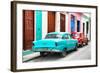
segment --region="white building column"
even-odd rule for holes
[[[56,32],[60,32],[60,12],[56,12],[56,16],[55,20],[56,18],[55,23],[55,30]]]
[[[42,39],[44,39],[47,33],[47,31],[48,29],[47,30],[48,24],[48,15],[47,17],[48,13],[47,11],[42,11]]]
[[[90,40],[90,36],[91,34],[90,30],[91,30],[90,26],[91,24],[90,19],[86,20],[88,21],[88,35],[87,33],[88,40]],[[87,27],[86,26],[86,28],[87,28]]]
[[[87,29],[86,28],[87,24],[86,26],[86,20],[85,23],[85,36],[87,32],[86,31]]]
[[[89,20],[88,32],[88,40],[91,40],[91,20]]]
[[[68,32],[68,27],[69,29],[68,24],[68,13],[66,13],[65,18],[65,31]]]
[[[80,21],[80,32],[84,33],[83,32],[83,16],[82,14]]]
[[[90,39],[90,30],[89,32],[90,28],[90,25],[89,27],[90,23],[89,21],[88,28],[88,33],[87,36],[89,41]]]
[[[81,22],[81,32],[83,32],[83,27],[84,29],[84,35],[86,35],[86,20],[84,16],[85,15],[82,15]],[[84,27],[83,25],[84,22]]]
[[[77,17],[75,15],[75,32],[77,32]]]

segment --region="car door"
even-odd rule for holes
[[[73,39],[72,41],[71,38],[69,34],[65,34],[63,38],[64,39],[66,40],[66,46],[67,50],[71,50],[73,48],[73,44],[72,46],[73,42],[72,43]]]
[[[69,37],[70,42],[71,46],[71,50],[72,49],[76,47],[76,43],[75,39],[72,38],[70,34],[68,35]]]

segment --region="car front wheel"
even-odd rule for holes
[[[77,43],[74,49],[75,49],[76,52],[78,49],[78,45]]]
[[[88,42],[85,44],[88,45]]]
[[[86,45],[88,45],[88,41],[87,40]]]
[[[84,45],[83,41],[80,45],[82,48]]]
[[[65,57],[67,53],[65,49],[62,53],[61,51],[61,56],[64,57]]]
[[[44,52],[40,52],[40,56],[46,56],[46,53]]]

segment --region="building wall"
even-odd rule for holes
[[[71,14],[75,16],[75,30],[77,33],[77,20],[81,21],[80,22],[80,32],[83,32],[83,27],[82,18],[82,14],[80,13],[69,13],[65,12],[67,13],[62,13],[65,14],[65,31],[67,32],[71,32],[71,24],[70,26],[71,22]],[[48,31],[47,32],[48,28],[47,29],[48,25],[48,12],[46,11],[42,11],[41,13],[42,17],[41,15],[42,19],[41,17],[42,23],[41,21],[42,28],[41,32],[42,30],[42,36],[40,37],[44,38]],[[60,13],[62,12],[56,12],[55,17],[55,31],[60,32]],[[39,29],[38,31],[40,31]],[[84,20],[84,19],[83,18],[83,20]],[[51,20],[51,22],[52,22],[52,21]],[[37,24],[36,23],[36,25],[37,25]],[[44,28],[45,28],[45,29],[44,30]],[[36,33],[37,33],[37,32],[36,31]]]
[[[80,21],[80,32],[83,32],[83,23],[85,23],[85,36],[86,34],[90,40],[90,31],[87,32],[89,33],[87,35],[86,31],[86,27],[87,29],[86,24],[87,20],[89,23],[89,31],[90,30],[90,19],[86,18],[87,17],[82,14],[83,13],[71,12],[55,12],[55,18],[53,21],[51,18],[50,22],[53,22],[55,19],[55,31],[53,29],[50,30],[52,31],[53,30],[55,33],[56,30],[56,32],[60,32],[61,26],[60,28],[61,22],[60,18],[61,20],[61,14],[65,15],[65,19],[64,17],[65,23],[65,32],[67,32],[71,33],[71,15],[75,16],[75,32],[77,32],[77,20]],[[48,15],[49,17],[48,13],[49,15],[48,11],[35,10],[34,13],[34,34],[35,32],[34,36],[34,40],[38,40],[46,38],[45,37],[48,32],[48,24],[50,26],[48,23]],[[30,23],[33,21],[28,22]]]
[[[77,20],[81,21],[80,22],[80,32],[82,32],[82,28],[81,19],[82,14],[80,13],[68,13],[68,23],[69,27],[68,25],[69,30],[67,31],[71,32],[71,15],[74,15],[75,17],[75,32],[77,32]]]
[[[84,15],[82,15],[82,23],[85,23],[85,30],[84,34],[88,37],[89,41],[91,38],[91,28],[90,30],[91,25],[90,27],[91,23],[89,22],[91,22],[89,17],[91,16],[88,17]],[[86,22],[88,22],[88,35],[87,32],[87,26]]]
[[[57,32],[60,32],[60,13],[64,14],[65,16],[65,32],[69,32],[68,21],[68,14],[66,13],[60,12],[56,12],[56,27],[55,28]]]

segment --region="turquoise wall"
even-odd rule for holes
[[[36,19],[35,23],[36,21],[36,40],[38,40],[42,39],[42,11],[40,10],[36,10],[35,13]]]

